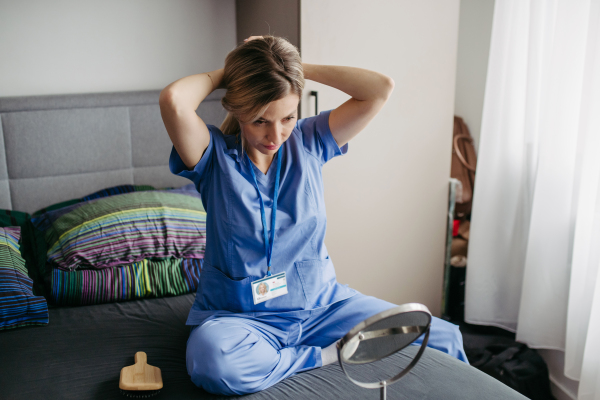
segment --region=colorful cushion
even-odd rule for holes
[[[47,261],[66,271],[94,268],[99,269],[129,264],[152,258],[200,259],[204,257],[206,216],[199,194],[194,190],[178,189],[165,191],[144,191],[123,194],[86,201],[45,213],[31,220],[36,229],[43,233]]]
[[[103,189],[81,198],[73,199],[57,203],[39,210],[33,213],[34,217],[38,216],[47,212],[59,209],[78,203],[84,202],[90,200],[114,195],[140,191],[155,190],[154,186],[144,185],[120,185]]]
[[[1,227],[0,232],[0,329],[6,329],[29,325],[43,325],[48,324],[48,309],[46,301],[42,296],[34,296],[32,289],[33,282],[28,275],[24,260],[21,256],[19,243],[21,232],[21,227]]]
[[[157,190],[150,186],[123,185],[105,189],[81,198],[56,204],[34,213],[24,226],[23,252],[34,281],[34,293],[45,296],[51,305],[75,305],[96,304],[147,297],[158,297],[183,294],[195,291],[198,285],[205,245],[205,214],[195,185],[191,184],[178,189],[168,188]],[[71,228],[81,236],[89,226],[90,219],[97,219],[98,228],[108,241],[100,246],[98,257],[111,251],[116,265],[103,264],[99,267],[87,262],[69,266],[69,270],[48,258],[48,250],[52,243],[46,239],[61,236],[56,231],[71,223],[76,223]],[[136,255],[118,243],[129,245],[137,240],[143,242],[145,238],[159,244],[153,248],[146,248],[146,252],[130,263],[118,255],[126,252],[128,257]],[[149,224],[152,220],[146,215],[137,212],[141,209],[154,209],[155,223],[145,232],[138,229],[141,223]],[[84,249],[85,238],[82,243],[77,240],[70,243],[78,251]],[[125,224],[119,234],[110,221]],[[173,208],[178,209],[184,216],[174,221]],[[171,253],[160,248],[160,243],[166,240]],[[128,213],[142,218],[125,219],[121,217]],[[159,193],[159,196],[149,194],[139,197],[142,192]],[[136,231],[144,236],[131,238]],[[132,195],[124,200],[120,197],[125,194]],[[190,245],[182,246],[182,241],[188,241]],[[143,249],[129,247],[134,251]]]
[[[22,226],[22,239],[21,251],[29,271],[29,275],[33,280],[33,290],[34,294],[50,298],[46,288],[50,284],[47,282],[49,274],[46,271],[46,252],[47,250],[44,237],[45,230],[36,229],[33,224],[31,217],[37,217],[47,212],[64,208],[68,206],[90,200],[119,194],[150,190],[155,190],[154,187],[146,185],[120,185],[103,189],[81,198],[73,199],[51,205],[35,212],[31,215],[13,211],[8,211],[4,213],[14,219],[15,217],[19,221],[26,219],[25,225],[16,224]],[[2,223],[2,215],[0,212],[0,223]]]
[[[90,269],[86,270],[66,271],[56,268],[51,268],[50,288],[50,302],[55,305],[85,305],[152,297],[176,296],[196,291],[200,276],[202,259],[177,259],[171,258],[162,260],[146,260],[128,265],[97,270]]]

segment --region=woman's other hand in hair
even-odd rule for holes
[[[220,69],[211,72],[193,75],[182,78],[170,84],[161,91],[159,98],[159,104],[163,121],[170,138],[182,161],[188,169],[192,169],[199,161],[210,143],[210,133],[204,121],[196,114],[196,110],[200,104],[214,89],[222,86],[224,70]]]
[[[263,36],[251,36],[246,39],[244,39],[244,42],[246,42],[257,39],[263,39]]]
[[[324,65],[319,65],[303,63],[304,77],[311,80],[333,87],[351,96],[350,99],[332,111],[329,117],[329,126],[333,136],[339,146],[343,146],[365,128],[373,118],[377,115],[389,98],[394,88],[394,83],[393,79],[381,73],[364,69],[344,66]]]

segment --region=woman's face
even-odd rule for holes
[[[259,290],[260,294],[263,295],[266,293],[266,286],[264,285],[260,285]]]
[[[297,108],[299,101],[299,97],[295,94],[289,94],[281,99],[271,102],[262,117],[248,124],[241,124],[241,130],[248,146],[247,150],[252,156],[253,149],[267,156],[273,156],[279,148],[289,137],[295,125],[297,118]]]

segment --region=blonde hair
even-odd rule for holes
[[[221,102],[228,114],[221,126],[221,131],[227,135],[236,135],[240,133],[240,123],[245,124],[260,118],[272,101],[276,101],[290,94],[295,94],[301,97],[304,86],[304,77],[301,59],[297,48],[283,38],[271,36],[265,36],[261,39],[254,39],[242,44],[228,54],[225,61],[223,82],[226,88],[226,93]]]

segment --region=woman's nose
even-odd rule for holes
[[[268,138],[272,143],[277,144],[281,144],[283,135],[283,125],[279,123],[276,123],[272,125],[272,129],[270,130]]]

